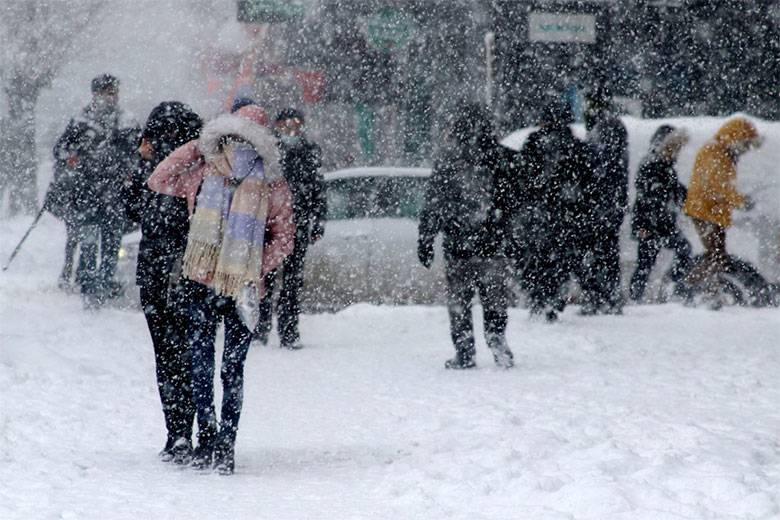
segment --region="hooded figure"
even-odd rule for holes
[[[141,158],[125,194],[128,217],[141,225],[142,237],[139,245],[136,275],[136,282],[139,287],[141,304],[148,326],[155,354],[157,383],[167,432],[166,444],[160,454],[160,459],[178,464],[189,464],[191,457],[192,425],[195,413],[192,399],[189,350],[186,337],[187,315],[186,298],[179,283],[181,260],[187,243],[188,214],[186,201],[182,198],[156,193],[146,188],[146,181],[156,166],[176,148],[198,137],[203,123],[187,104],[175,102],[162,102],[152,110],[143,129],[139,154]]]
[[[681,149],[688,141],[687,133],[681,129],[677,129],[669,125],[662,125],[656,131],[651,140],[649,154],[641,161],[636,180],[636,198],[632,213],[632,234],[638,241],[637,267],[631,279],[630,296],[633,300],[640,300],[643,296],[646,284],[658,254],[661,248],[668,248],[676,252],[669,277],[676,283],[675,293],[686,298],[688,290],[682,279],[687,275],[691,262],[691,246],[677,225],[677,216],[686,196],[686,189],[678,180],[675,165]]]
[[[724,228],[730,227],[732,211],[745,206],[746,197],[738,192],[735,186],[736,178],[736,164],[739,156],[751,148],[757,147],[762,142],[754,125],[746,119],[738,117],[724,123],[712,140],[705,144],[697,154],[693,168],[684,207],[685,213],[692,218],[713,223]]]
[[[439,232],[443,233],[444,256],[446,264],[447,293],[451,335],[456,351],[456,356],[445,363],[447,369],[473,369],[475,350],[471,311],[472,298],[478,293],[484,310],[486,340],[497,365],[504,368],[513,367],[513,355],[506,342],[505,331],[507,325],[506,248],[510,235],[511,195],[509,176],[512,152],[500,146],[493,135],[492,124],[487,113],[477,105],[464,105],[450,129],[450,138],[441,157],[436,161],[427,187],[419,224],[418,257],[426,268],[432,266],[434,239]]]
[[[186,198],[191,218],[182,268],[189,304],[188,344],[191,350],[193,395],[198,421],[198,446],[193,453],[192,466],[198,469],[210,469],[213,461],[221,474],[232,474],[234,467],[234,447],[242,404],[244,363],[251,339],[251,332],[237,306],[249,290],[255,294],[255,301],[263,293],[263,277],[277,267],[292,250],[294,237],[291,192],[281,173],[275,139],[265,127],[268,118],[260,107],[250,105],[239,109],[235,114],[223,115],[206,124],[199,139],[183,145],[158,165],[148,182],[149,187],[157,192]],[[219,425],[215,411],[213,382],[216,329],[222,319],[225,325],[225,341],[221,370],[223,397]]]
[[[696,157],[684,207],[684,212],[693,219],[693,223],[705,249],[703,257],[698,261],[689,274],[687,281],[692,287],[702,286],[713,298],[719,291],[718,273],[732,269],[736,263],[731,260],[726,250],[726,229],[731,226],[732,210],[740,208],[750,207],[752,203],[749,198],[738,192],[735,186],[737,160],[746,152],[761,145],[762,140],[753,124],[745,118],[738,117],[725,122],[713,138],[700,149]],[[721,303],[713,301],[713,307],[719,307]]]
[[[562,292],[573,272],[576,255],[576,242],[586,211],[590,208],[583,206],[582,186],[592,168],[587,146],[574,136],[569,126],[572,120],[570,107],[562,100],[555,100],[547,105],[543,111],[539,129],[529,135],[520,152],[524,186],[522,207],[520,212],[527,244],[525,258],[519,269],[522,284],[529,297],[532,315],[542,315],[550,322],[557,320],[557,313],[563,310],[565,303]]]
[[[594,157],[594,168],[583,193],[590,210],[583,216],[586,226],[582,229],[580,249],[583,263],[580,269],[580,282],[582,286],[583,314],[610,313],[620,313],[622,309],[619,239],[620,231],[628,205],[628,170],[629,160],[627,131],[614,111],[609,90],[602,86],[586,93],[587,105],[585,119],[587,134],[586,140]]]

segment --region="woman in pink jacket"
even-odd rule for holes
[[[198,423],[198,447],[194,450],[192,466],[198,469],[211,469],[212,465],[220,474],[232,474],[234,469],[234,446],[242,404],[244,363],[251,339],[251,323],[241,311],[241,302],[247,299],[256,301],[263,291],[262,280],[267,273],[275,269],[292,250],[295,230],[292,218],[292,204],[290,190],[280,171],[275,140],[266,127],[267,119],[264,110],[251,104],[233,114],[220,116],[204,127],[200,138],[181,146],[159,164],[146,184],[156,192],[186,198],[190,215],[190,228],[182,268],[190,299],[188,311],[190,321],[187,333],[192,357],[192,385]],[[225,342],[221,370],[223,393],[220,421],[218,425],[214,402],[215,339],[217,326],[222,319],[225,325]]]

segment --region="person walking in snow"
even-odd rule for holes
[[[703,288],[713,299],[719,290],[718,274],[731,269],[732,262],[726,250],[726,231],[731,226],[733,209],[750,209],[753,204],[751,198],[738,192],[735,185],[737,172],[736,167],[740,157],[750,150],[761,146],[762,139],[753,123],[742,117],[736,117],[723,124],[712,140],[708,141],[697,153],[683,209],[686,215],[691,217],[705,250],[703,256],[694,265],[687,279],[688,284],[695,288]],[[719,307],[719,302],[712,302],[715,307]]]
[[[54,157],[61,174],[68,176],[70,225],[66,225],[67,232],[65,265],[59,282],[63,287],[69,284],[76,244],[80,243],[80,258],[76,280],[80,284],[86,307],[97,307],[107,298],[116,297],[122,289],[114,278],[123,230],[125,210],[122,198],[123,183],[135,160],[136,129],[120,129],[119,80],[113,76],[105,74],[93,79],[91,84],[92,100],[79,117],[72,119],[54,147]]]
[[[588,143],[595,158],[593,173],[586,187],[585,196],[589,210],[585,217],[586,224],[581,235],[581,249],[583,264],[580,269],[580,279],[583,300],[582,314],[606,313],[617,314],[622,312],[621,276],[619,243],[620,231],[628,206],[628,168],[629,164],[628,145],[628,135],[625,127],[615,113],[610,92],[603,86],[594,89],[586,94],[587,106],[585,116]]]
[[[299,330],[300,298],[304,280],[304,261],[308,246],[318,241],[323,235],[327,209],[324,179],[319,170],[321,163],[321,152],[319,146],[306,138],[304,131],[304,116],[300,111],[290,108],[281,111],[275,119],[275,133],[279,139],[279,149],[281,156],[281,170],[293,194],[293,216],[296,228],[294,250],[285,260],[281,268],[281,289],[277,306],[280,347],[295,350],[302,348]],[[260,320],[254,336],[263,344],[267,343],[272,323],[272,301],[275,282],[280,274],[278,269],[267,275],[265,279],[266,292],[260,306]]]
[[[681,149],[688,141],[688,134],[682,129],[677,129],[669,125],[662,125],[656,131],[651,139],[649,154],[641,161],[636,180],[636,197],[632,213],[631,228],[633,237],[638,241],[637,267],[631,279],[630,296],[635,302],[642,299],[648,279],[661,248],[668,248],[674,251],[675,256],[670,273],[672,279],[675,283],[675,294],[687,298],[688,290],[684,282],[691,265],[691,245],[677,226],[677,215],[685,200],[687,189],[679,182],[675,166]]]
[[[189,349],[186,336],[187,316],[186,299],[180,279],[181,264],[187,240],[189,214],[186,201],[182,198],[155,193],[146,186],[146,182],[156,166],[175,149],[198,137],[202,126],[201,118],[187,105],[175,101],[159,103],[151,112],[144,127],[139,148],[140,162],[125,192],[128,216],[132,221],[140,223],[142,234],[138,250],[136,282],[140,289],[140,301],[148,326],[155,354],[157,383],[168,438],[160,454],[162,460],[182,464],[190,463],[192,448],[192,427],[195,413],[192,398]]]
[[[192,466],[197,469],[215,468],[219,473],[228,475],[234,472],[234,449],[243,399],[244,364],[257,318],[253,313],[263,292],[263,277],[279,266],[293,250],[295,228],[292,216],[292,198],[290,190],[280,171],[278,152],[274,138],[266,128],[267,118],[263,109],[249,104],[233,114],[222,115],[205,125],[199,139],[186,144],[176,150],[157,166],[147,184],[155,192],[186,198],[191,217],[182,270],[186,281],[189,306],[187,336],[192,358],[192,385],[198,425],[198,445],[193,453]],[[223,389],[221,420],[217,421],[214,400],[215,343],[217,326],[223,320],[225,327],[222,363],[220,371]]]
[[[485,110],[476,105],[468,104],[460,108],[458,117],[451,126],[449,139],[440,158],[436,161],[427,187],[419,224],[418,254],[420,262],[428,269],[434,260],[434,239],[440,231],[443,235],[448,307],[451,337],[456,351],[455,356],[444,364],[447,369],[467,369],[475,367],[475,341],[472,322],[472,299],[477,293],[483,306],[486,340],[497,365],[504,368],[513,367],[513,355],[507,344],[505,333],[507,325],[507,271],[506,244],[510,236],[511,192],[508,161],[509,151],[497,144],[489,116]]]
[[[554,100],[547,104],[542,113],[539,130],[530,134],[520,152],[520,162],[522,169],[522,202],[519,212],[525,237],[526,249],[522,264],[518,268],[521,285],[528,295],[532,316],[543,316],[549,322],[555,321],[566,304],[564,290],[574,271],[577,240],[584,215],[589,209],[583,204],[582,187],[593,167],[587,146],[574,136],[569,126],[572,121],[571,108],[562,100]]]

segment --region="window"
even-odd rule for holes
[[[372,218],[404,218],[417,219],[422,208],[427,178],[421,177],[361,177],[345,179],[337,179],[327,183],[328,215],[329,220]]]

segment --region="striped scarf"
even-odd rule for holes
[[[183,265],[183,272],[187,278],[209,285],[219,295],[237,298],[243,287],[252,284],[260,288],[262,280],[262,262],[269,194],[262,159],[250,145],[227,146],[225,151],[209,162],[210,171],[204,178],[191,222]]]

